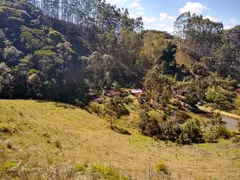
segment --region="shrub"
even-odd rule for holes
[[[55,43],[53,44],[57,44],[65,41],[63,35],[57,31],[56,31],[52,29],[51,28],[48,34],[48,35]]]
[[[9,140],[7,140],[6,143],[7,148],[9,149],[13,149],[13,146],[11,141]]]
[[[34,54],[40,56],[51,56],[56,57],[57,54],[51,50],[38,50],[37,52],[36,50]]]
[[[162,140],[169,140],[175,142],[178,138],[182,132],[182,129],[178,123],[171,121],[170,122],[164,123],[164,124],[160,126],[160,134],[157,136]]]
[[[163,118],[163,113],[160,112],[156,110],[150,110],[148,113],[150,119],[152,120],[161,121]]]
[[[156,164],[156,168],[157,172],[165,172],[163,173],[168,174],[168,167],[164,162],[160,161],[158,162],[160,163]]]
[[[139,116],[140,114],[140,123],[139,121],[138,126],[142,133],[143,133],[149,136],[158,136],[160,131],[160,126],[158,121],[150,118],[148,112],[147,114],[146,110],[141,110]]]
[[[12,133],[11,128],[8,124],[0,124],[0,132],[2,133],[11,134]]]
[[[85,106],[83,105],[85,104],[81,101],[77,99],[75,101],[76,106],[81,107]]]
[[[102,178],[112,180],[117,180],[121,178],[118,172],[116,172],[113,168],[109,167],[105,167],[102,165],[92,165],[91,168],[91,173],[93,173],[95,177],[96,178],[100,178],[98,179]]]
[[[206,98],[208,103],[214,108],[222,110],[224,110],[228,111],[233,109],[234,107],[234,102],[235,94],[232,92],[223,90],[219,91],[214,91],[210,89],[209,89],[206,94]]]
[[[230,131],[226,128],[227,127],[223,125],[219,125],[218,127],[217,125],[217,133],[216,131],[218,138],[222,138],[227,139],[231,138],[231,134]]]
[[[33,74],[38,74],[39,72],[39,70],[34,69],[30,69],[28,73],[29,77],[30,76]]]
[[[201,126],[199,121],[188,121],[190,122],[185,123],[183,127],[182,128],[182,132],[179,137],[178,142],[178,143],[183,144],[201,143],[205,142],[204,141],[203,130],[202,132]]]
[[[121,98],[110,98],[112,99],[107,99],[104,103],[104,114],[108,116],[113,119],[116,118],[114,119],[119,119],[121,116],[128,115],[130,114],[129,110],[126,108]]]
[[[57,148],[61,148],[61,144],[59,140],[56,140],[54,143]]]
[[[53,165],[53,161],[54,162],[52,158],[48,157],[47,158],[47,163],[51,165],[52,163]]]
[[[91,102],[89,105],[88,109],[91,113],[95,113],[99,115],[101,115],[103,111],[103,105],[100,104],[96,102]]]
[[[43,132],[42,135],[42,137],[50,138],[50,136],[47,132]]]
[[[129,96],[125,97],[124,96],[123,103],[128,104],[132,104],[134,102],[133,98],[132,98]]]
[[[224,125],[220,124],[214,124],[216,125],[212,125],[208,131],[206,132],[204,137],[207,142],[214,142],[218,139],[221,138],[228,139],[232,137],[230,136],[232,136],[230,132]]]
[[[74,169],[76,170],[74,171],[82,172],[86,171],[86,167],[84,165],[80,164],[75,164]]]
[[[0,170],[1,170],[5,171],[9,169],[17,166],[18,165],[14,162],[7,162],[5,163],[0,166]]]

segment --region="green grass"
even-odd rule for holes
[[[67,179],[76,177],[71,174],[77,175],[79,179],[84,179],[84,172],[90,173],[93,166],[99,165],[101,174],[107,177],[109,173],[115,177],[126,177],[130,176],[134,179],[147,179],[149,175],[149,168],[151,176],[157,174],[156,166],[160,160],[168,167],[168,176],[174,179],[240,179],[240,143],[232,143],[232,139],[228,140],[222,140],[216,144],[204,144],[189,146],[178,146],[173,143],[168,143],[161,141],[156,141],[153,139],[142,135],[134,128],[130,124],[127,125],[131,135],[125,135],[115,132],[109,128],[108,122],[83,110],[70,105],[48,102],[24,100],[0,100],[0,126],[9,129],[11,133],[0,131],[0,157],[1,171],[4,171],[4,176],[16,173],[16,170],[22,170],[18,172],[30,172],[28,179],[35,179],[39,176],[43,179],[54,173],[58,172]],[[12,148],[7,148],[7,142],[11,144]],[[125,121],[121,120],[122,125]],[[37,170],[40,175],[35,172]]]

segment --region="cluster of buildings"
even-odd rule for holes
[[[104,96],[100,97],[98,96],[94,93],[89,93],[89,97],[92,101],[96,102],[101,103],[104,101],[105,97],[112,97],[110,98],[121,97],[123,94],[123,92],[119,90],[107,90],[104,92]],[[129,89],[128,92],[128,94],[130,94],[136,97],[140,97],[142,95],[143,91],[140,89]]]

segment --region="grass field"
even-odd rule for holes
[[[214,144],[204,144],[189,146],[178,146],[170,142],[156,141],[151,138],[142,135],[135,129],[128,129],[132,135],[125,135],[119,134],[111,130],[107,122],[78,108],[68,105],[50,102],[45,102],[26,100],[0,100],[0,171],[7,169],[12,163],[25,168],[26,171],[41,168],[55,171],[57,166],[59,171],[70,168],[78,164],[83,164],[86,166],[97,164],[112,167],[122,174],[131,178],[143,180],[156,175],[155,167],[158,162],[162,161],[168,166],[170,179],[227,179],[236,180],[240,179],[240,143],[233,143],[233,139],[227,140],[222,140],[218,143]]]

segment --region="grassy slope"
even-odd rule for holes
[[[188,67],[190,67],[194,62],[194,60],[189,56],[187,54],[180,50],[177,50],[175,57],[176,59],[177,64],[181,65],[183,64]]]
[[[22,159],[22,163],[34,166],[45,165],[49,166],[54,165],[59,165],[62,167],[78,163],[87,164],[93,164],[97,163],[114,167],[123,174],[132,176],[138,179],[146,179],[150,160],[151,173],[154,173],[155,165],[159,160],[163,160],[169,167],[172,179],[240,179],[240,144],[233,144],[231,140],[224,140],[217,144],[208,144],[179,147],[171,143],[155,141],[150,138],[140,135],[137,131],[131,130],[132,136],[118,134],[109,129],[107,122],[93,115],[88,114],[86,111],[66,105],[49,102],[43,102],[19,100],[0,100],[0,127],[4,124],[12,131],[16,131],[12,135],[0,133],[0,164],[12,161],[18,162]],[[8,138],[12,142],[14,149],[10,150],[6,148],[5,142]],[[61,144],[61,148],[57,148],[54,143],[57,139]],[[51,138],[44,137],[47,133]]]

